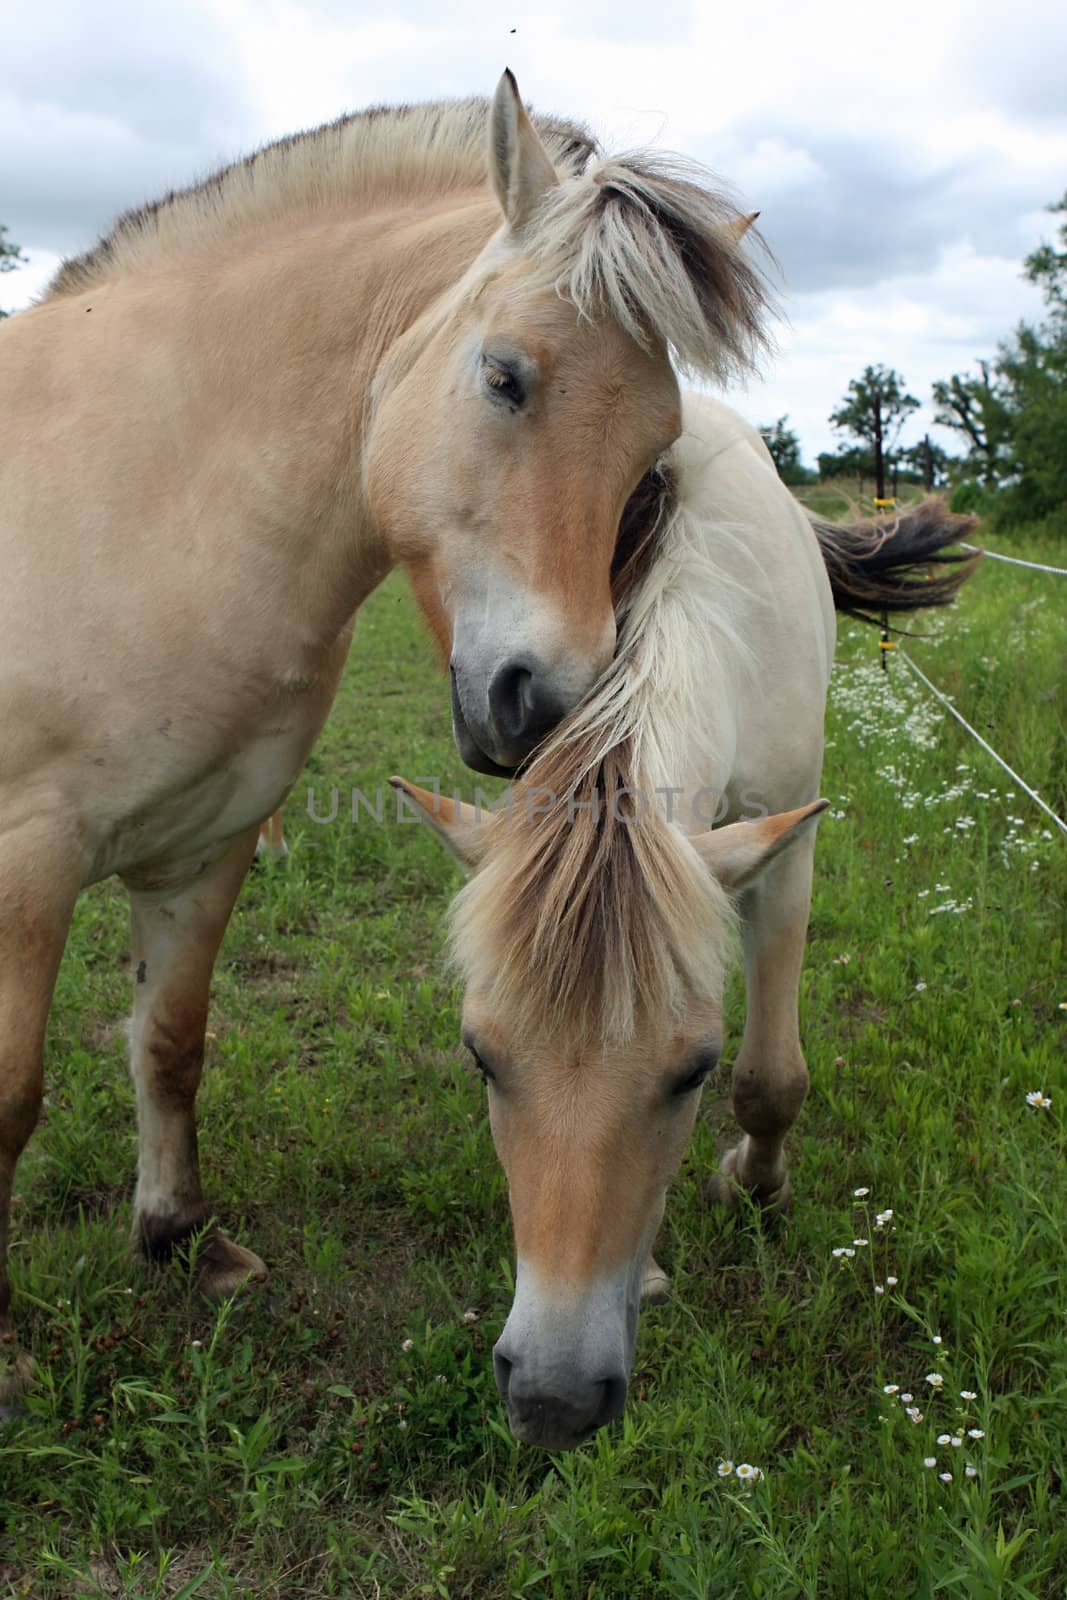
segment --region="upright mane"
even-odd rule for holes
[[[489,106],[482,98],[391,107],[380,106],[345,115],[319,127],[279,139],[191,185],[121,214],[106,234],[86,252],[63,263],[49,287],[50,296],[72,294],[135,266],[177,254],[181,249],[290,214],[350,203],[379,194],[401,199],[483,187],[487,182],[486,131]],[[593,134],[576,122],[534,113],[531,118],[555,165],[565,172],[582,170],[597,149]]]
[[[604,157],[591,134],[575,122],[535,114],[532,120],[560,176],[514,241],[543,286],[565,296],[590,317],[608,312],[641,342],[659,341],[670,349],[679,367],[724,381],[753,365],[765,344],[768,297],[763,277],[740,248],[736,205],[702,166],[651,151]],[[254,232],[280,220],[367,201],[394,203],[482,189],[487,185],[488,104],[475,99],[365,111],[278,141],[194,185],[124,214],[92,249],[62,265],[48,291],[53,297],[77,293],[103,280]]]
[[[615,578],[621,642],[615,660],[593,695],[562,725],[492,820],[484,864],[452,903],[450,931],[451,956],[466,983],[478,988],[492,1013],[506,1014],[517,1031],[553,1032],[578,1044],[625,1042],[645,1020],[680,1017],[691,1000],[718,998],[736,927],[733,905],[682,834],[663,817],[654,790],[670,781],[672,736],[684,737],[695,684],[707,685],[729,625],[722,610],[719,576],[696,542],[672,471],[664,464],[642,482],[624,516]],[[665,635],[683,633],[694,660],[684,682],[664,685],[655,665],[683,652],[664,651]]]

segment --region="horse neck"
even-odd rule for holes
[[[183,332],[186,349],[197,351],[217,393],[222,427],[233,430],[227,448],[238,464],[257,463],[241,477],[242,504],[228,527],[254,543],[258,580],[277,592],[264,596],[265,608],[282,598],[309,638],[332,639],[393,564],[366,511],[361,492],[361,454],[364,422],[375,374],[391,347],[460,279],[499,223],[499,210],[479,192],[437,203],[378,209],[373,216],[315,216],[237,244],[229,259],[214,264],[211,291],[191,311]]]

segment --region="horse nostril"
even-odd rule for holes
[[[600,1387],[602,1391],[600,1402],[591,1425],[591,1431],[597,1430],[621,1416],[625,1408],[628,1386],[627,1379],[620,1376],[602,1380]]]
[[[528,658],[517,658],[499,667],[491,679],[488,692],[489,709],[495,733],[502,746],[527,752],[563,718],[567,708],[545,685],[544,674],[538,671],[536,663]]]
[[[512,1369],[513,1364],[497,1347],[493,1352],[494,1375],[500,1397],[506,1404],[508,1400]]]

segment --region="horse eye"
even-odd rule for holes
[[[672,1097],[682,1097],[698,1090],[717,1065],[720,1053],[717,1047],[710,1046],[699,1053],[697,1063],[689,1073],[675,1082],[671,1090]]]
[[[492,1071],[472,1044],[467,1044],[475,1068],[481,1076],[484,1082],[494,1081],[494,1075]]]
[[[694,1092],[701,1087],[711,1071],[710,1063],[698,1067],[685,1079],[674,1085],[673,1095],[681,1096]]]
[[[521,380],[512,370],[487,362],[483,374],[485,383],[494,398],[503,401],[516,408],[524,403],[526,396]]]

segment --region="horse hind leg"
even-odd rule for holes
[[[146,1256],[166,1260],[206,1224],[209,1214],[201,1184],[194,1102],[202,1073],[210,981],[219,946],[255,848],[256,829],[232,842],[224,855],[179,888],[155,887],[153,874],[132,875],[125,881],[130,895],[134,1000],[130,1032],[130,1066],[137,1096],[139,1155],[134,1208],[136,1234]],[[196,1256],[200,1288],[209,1299],[229,1296],[249,1280],[262,1281],[268,1273],[258,1255],[232,1242],[213,1226],[201,1240]]]
[[[77,865],[66,859],[70,844],[65,828],[55,839],[29,838],[26,829],[6,835],[0,867],[0,1422],[11,1411],[31,1377],[31,1363],[16,1346],[11,1314],[12,1292],[8,1272],[10,1210],[16,1165],[38,1120],[43,1097],[45,1028],[55,982],[79,885]]]
[[[783,1143],[807,1096],[809,1076],[800,1043],[797,1002],[810,905],[814,840],[801,839],[749,888],[742,903],[742,936],[745,962],[746,1018],[743,1040],[732,1074],[731,1088],[734,1116],[743,1133],[740,1143],[724,1155],[719,1172],[709,1184],[709,1198],[735,1209],[742,1188],[766,1211],[784,1211],[789,1201],[789,1178]]]

